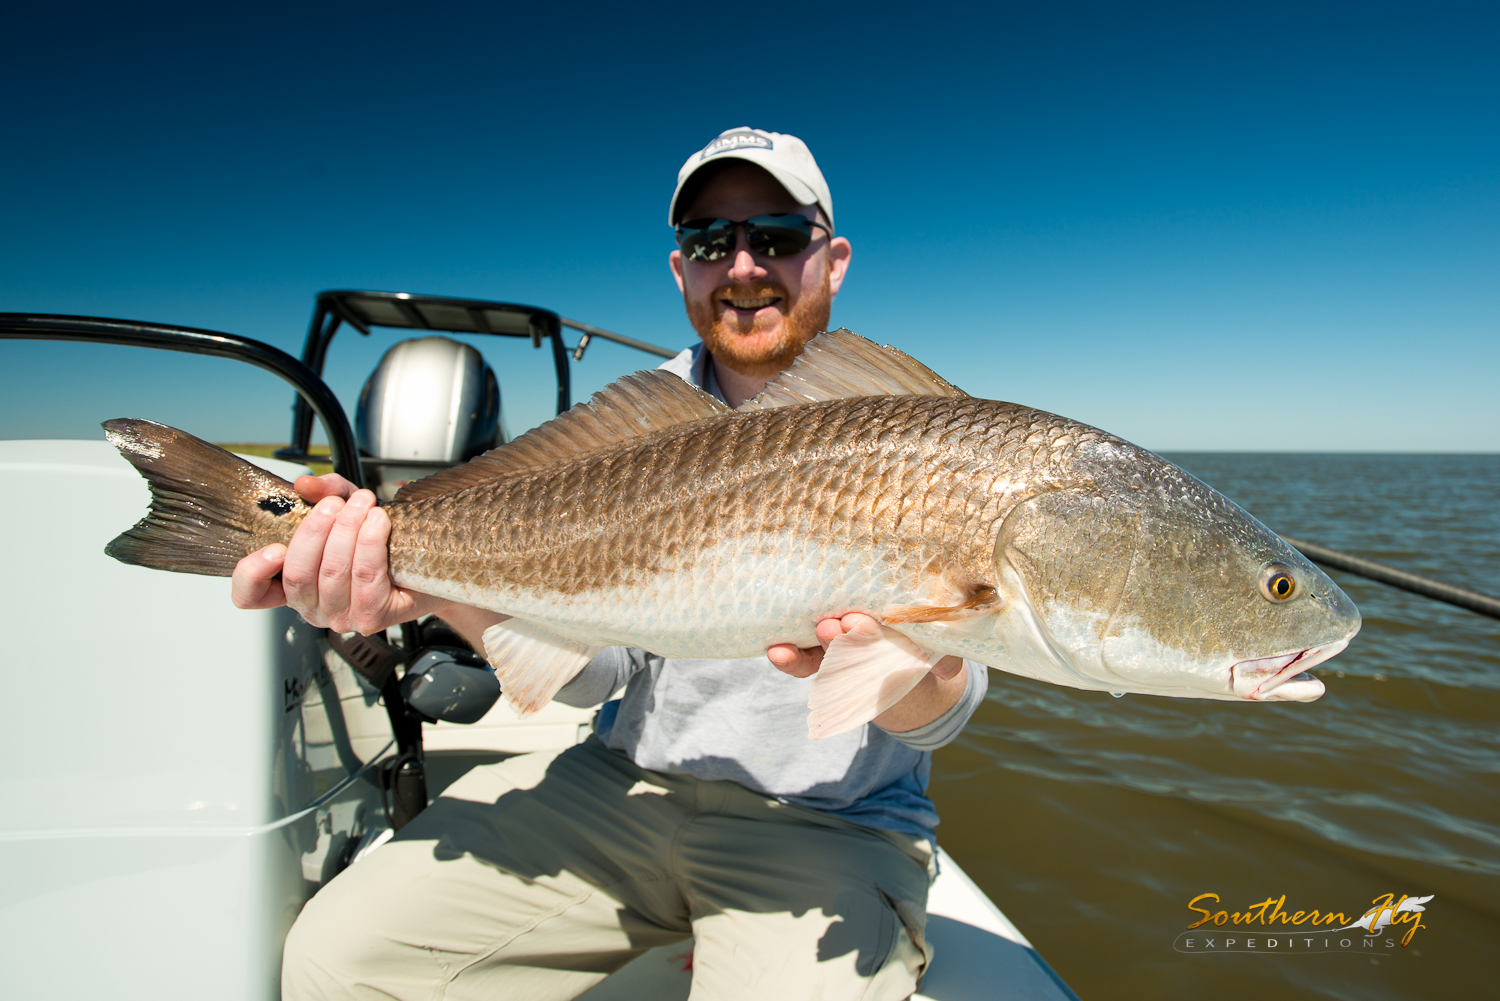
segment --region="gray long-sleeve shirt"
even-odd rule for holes
[[[712,780],[731,780],[779,800],[828,812],[865,826],[932,838],[939,818],[926,792],[932,750],[954,740],[986,693],[987,669],[967,662],[968,683],[961,699],[943,717],[915,730],[895,735],[871,723],[840,736],[814,741],[806,735],[808,680],[785,675],[763,657],[728,660],[668,659],[641,650],[616,647],[602,651],[556,697],[567,705],[590,706],[611,698],[623,688],[623,696],[604,705],[595,727],[600,738],[644,768]],[[707,354],[700,343],[660,367],[721,398]]]

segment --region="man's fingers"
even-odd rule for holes
[[[964,662],[962,658],[950,655],[939,661],[932,669],[932,673],[941,680],[948,680],[958,675],[964,668]]]
[[[345,631],[351,627],[345,617],[351,606],[352,574],[355,551],[360,530],[365,520],[375,505],[374,493],[361,489],[353,494],[335,516],[324,546],[318,574],[318,610],[329,626]]]
[[[767,655],[776,668],[794,677],[808,677],[816,673],[821,665],[823,650],[819,647],[800,649],[791,644],[778,644],[768,648]]]
[[[298,477],[293,485],[300,496],[310,504],[315,504],[326,497],[336,497],[347,500],[356,490],[355,486],[345,478],[335,472],[316,477],[308,475]]]
[[[863,622],[878,628],[880,624],[874,617],[866,613],[857,611],[845,614],[840,621],[843,632],[848,632],[859,627]]]
[[[319,574],[323,559],[324,549],[338,513],[342,510],[345,502],[335,497],[328,497],[319,501],[298,527],[288,547],[282,573],[282,580],[287,603],[315,626],[327,626],[318,613],[319,601]]]
[[[281,583],[274,578],[281,572],[287,550],[284,545],[272,544],[240,560],[232,576],[231,598],[236,607],[244,609],[273,608],[285,604],[285,596]]]
[[[833,640],[850,630],[862,619],[874,620],[863,613],[848,613],[842,618],[830,617],[819,620],[815,632],[821,646],[809,648],[799,648],[791,644],[779,644],[768,648],[767,655],[773,665],[783,672],[796,677],[808,677],[818,672],[825,652]]]
[[[816,629],[816,634],[822,648],[826,650],[830,643],[839,636],[844,634],[847,630],[839,618],[832,617],[819,620]]]
[[[767,656],[775,666],[782,669],[795,663],[800,658],[800,650],[791,644],[777,644],[768,648]]]
[[[394,589],[389,575],[388,544],[391,525],[385,512],[377,507],[369,511],[359,527],[350,570],[350,592],[351,627],[363,633],[377,632],[384,624],[385,613],[398,603],[396,599],[400,593]],[[350,500],[350,507],[354,506],[356,500]]]
[[[309,623],[319,627],[329,625],[319,611],[320,597],[320,575],[326,543],[347,498],[355,492],[353,484],[339,474],[328,474],[319,477],[303,476],[297,478],[293,486],[303,498],[315,506],[298,527],[286,550],[280,587],[285,603],[300,613]]]

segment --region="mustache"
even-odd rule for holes
[[[717,287],[711,295],[711,301],[720,301],[726,299],[748,299],[776,297],[788,302],[791,298],[784,286],[774,282],[764,282],[747,285],[735,283],[726,283]]]

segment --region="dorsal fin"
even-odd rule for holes
[[[397,501],[411,501],[458,491],[500,476],[568,461],[591,451],[663,429],[732,412],[724,404],[670,372],[649,370],[627,375],[552,420],[462,465],[404,485],[397,494]]]
[[[846,329],[840,329],[815,336],[790,367],[768,383],[759,395],[737,408],[744,412],[808,403],[869,396],[912,395],[963,397],[968,395],[919,362],[897,349],[879,345]]]

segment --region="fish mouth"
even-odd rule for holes
[[[1338,654],[1349,645],[1349,637],[1335,642],[1293,653],[1238,662],[1230,668],[1231,686],[1234,695],[1249,701],[1288,701],[1311,702],[1321,697],[1326,690],[1322,681],[1305,672],[1310,668]]]

